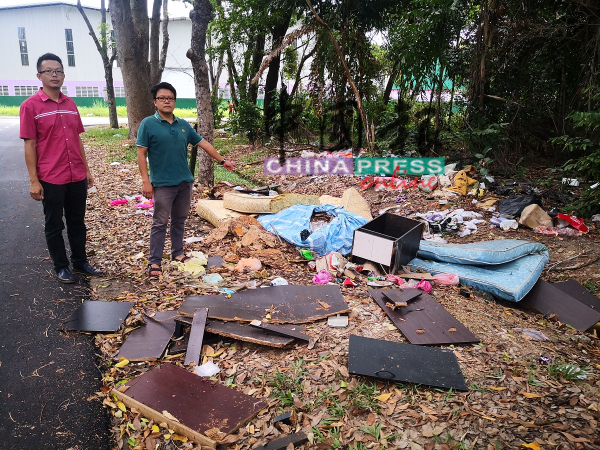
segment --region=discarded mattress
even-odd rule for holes
[[[549,258],[548,250],[544,245],[515,240],[497,240],[470,244],[441,244],[422,241],[418,256],[409,263],[412,270],[423,270],[433,274],[444,273],[456,273],[459,277],[461,283],[490,293],[498,297],[509,301],[518,302],[533,288]]]
[[[353,240],[353,234],[356,229],[368,222],[365,218],[347,211],[342,208],[331,205],[299,205],[292,206],[272,215],[262,215],[257,219],[265,229],[281,237],[297,247],[308,248],[321,257],[334,251],[344,255],[350,254]],[[309,235],[306,239],[302,241],[301,234],[303,230],[310,230],[310,222],[312,215],[317,212],[324,212],[334,217],[330,223],[323,228]]]

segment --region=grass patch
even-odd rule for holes
[[[109,112],[108,107],[101,102],[96,102],[92,107],[78,107],[79,112],[82,117],[109,117]],[[10,106],[0,105],[0,116],[19,116],[19,106]],[[176,108],[173,113],[180,117],[188,118],[197,116],[197,112],[196,109],[190,108],[185,109],[183,108]],[[127,118],[127,106],[117,106],[117,116],[121,118]]]
[[[18,106],[8,106],[0,105],[0,116],[19,116],[19,111],[20,107]]]
[[[301,397],[303,393],[304,378],[308,373],[305,360],[302,358],[292,364],[288,371],[282,372],[277,369],[276,374],[268,376],[268,385],[272,387],[271,397],[276,398],[281,404],[281,408],[294,407],[294,397]]]
[[[131,163],[137,161],[137,148],[136,144],[128,139],[128,128],[113,129],[108,126],[99,126],[90,128],[81,135],[84,143],[91,147],[104,147],[107,151],[107,158],[108,162],[112,162]]]
[[[235,172],[231,172],[226,169],[219,164],[215,162],[214,169],[214,174],[215,184],[221,181],[226,181],[231,183],[235,185],[244,185],[253,184],[251,180],[247,179],[239,174]]]

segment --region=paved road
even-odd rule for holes
[[[109,419],[99,400],[92,398],[101,385],[102,371],[95,365],[98,361],[91,337],[83,334],[62,332],[61,325],[86,297],[87,285],[84,280],[72,285],[63,285],[51,278],[52,265],[49,261],[43,231],[43,216],[41,204],[29,198],[28,178],[23,155],[23,143],[18,139],[19,119],[0,117],[0,449],[88,449],[101,450],[110,448]]]

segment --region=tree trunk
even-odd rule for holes
[[[255,42],[255,46],[253,51],[252,60],[252,65],[250,71],[252,75],[257,73],[260,69],[264,53],[265,42],[266,40],[266,35],[264,31],[257,33]],[[258,96],[258,83],[251,83],[249,88],[248,99],[252,104],[256,104]]]
[[[211,20],[212,8],[210,0],[194,0],[194,8],[190,13],[192,25],[191,47],[186,56],[191,60],[194,76],[198,116],[198,133],[211,144],[214,139],[213,120],[208,69],[205,52],[207,27]],[[210,187],[214,186],[214,167],[213,160],[202,150],[198,156],[199,161],[198,178],[203,185]]]
[[[277,85],[279,78],[279,72],[281,60],[281,54],[279,51],[271,60],[265,83],[264,112],[265,130],[268,136],[271,123],[275,115],[275,107],[277,95]],[[280,23],[276,24],[273,28],[272,35],[272,50],[274,50],[280,45],[282,40],[285,36],[291,19],[292,12],[288,11],[282,19]]]
[[[443,87],[443,77],[444,69],[440,63],[439,79],[437,92],[436,111],[434,125],[433,150],[436,151],[440,132],[440,123],[441,103],[441,99]]]
[[[129,128],[129,138],[136,139],[139,125],[143,118],[153,114],[155,110],[149,90],[151,86],[150,73],[150,65],[148,61],[149,39],[149,27],[146,0],[112,0],[110,10],[112,22],[115,33],[117,48],[125,90]]]
[[[399,68],[400,62],[398,59],[394,64],[384,92],[383,98],[383,102],[386,106],[389,102],[390,98],[392,89],[397,77],[399,73]]]
[[[88,18],[81,4],[80,0],[77,3],[77,8],[82,16],[88,28],[90,34],[102,59],[104,68],[107,94],[107,101],[109,112],[109,121],[111,128],[117,129],[119,128],[114,89],[112,69],[112,64],[115,57],[109,58],[108,53],[108,41],[106,21],[106,11],[105,0],[101,0],[101,14],[100,41],[97,37],[95,31]]]
[[[230,49],[227,50],[228,59],[227,60],[227,65],[229,77],[230,95],[231,101],[235,108],[239,107],[238,106],[238,102],[236,89],[237,77],[235,65],[233,58],[232,53]]]
[[[315,45],[309,52],[303,55],[298,65],[294,82],[290,95],[290,97],[294,98],[297,91],[299,87],[301,79],[301,75],[304,65],[309,58],[313,56],[316,51],[317,47]]]

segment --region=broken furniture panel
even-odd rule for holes
[[[226,264],[222,256],[218,255],[214,255],[216,256],[212,256],[208,257],[207,262],[207,270],[210,270],[213,266],[216,268],[220,268],[224,265]]]
[[[556,314],[559,321],[570,325],[580,331],[585,331],[600,321],[600,311],[593,309],[582,302],[569,295],[562,290],[552,284],[540,279],[523,299],[520,303],[535,310],[541,314],[548,315]]]
[[[478,338],[431,296],[424,292],[407,306],[394,309],[387,307],[385,295],[390,289],[368,289],[369,294],[385,312],[411,344],[420,345],[442,345],[476,343],[481,342]]]
[[[469,391],[465,381],[456,357],[453,351],[381,340],[351,335],[349,341],[349,357],[348,370],[349,374],[367,376],[394,382],[408,382],[436,387],[447,388],[463,391]]]
[[[267,444],[257,449],[262,450],[286,450],[291,443],[295,447],[299,446],[308,442],[308,437],[305,432],[300,431],[272,441]]]
[[[175,319],[178,315],[177,311],[156,312],[153,316],[145,316],[146,325],[140,327],[130,333],[117,354],[116,359],[125,358],[131,361],[145,361],[159,359],[163,354],[175,330]]]
[[[208,311],[206,308],[196,309],[193,317],[192,322],[184,364],[187,365],[193,362],[194,364],[198,365],[199,363],[202,347],[204,334]]]
[[[196,308],[209,308],[209,318],[213,319],[242,321],[263,320],[267,313],[271,315],[271,323],[304,323],[316,321],[337,314],[346,313],[350,311],[341,293],[339,286],[326,285],[322,286],[315,286],[287,285],[249,290],[233,294],[228,298],[222,295],[192,296],[187,296],[179,309],[180,314],[191,316]]]
[[[239,340],[272,347],[282,348],[290,344],[295,340],[292,337],[273,334],[268,333],[260,328],[254,327],[247,323],[234,322],[227,322],[211,319],[206,322],[205,331],[212,334]],[[181,315],[176,319],[178,323],[183,323],[187,325],[191,325],[191,318]],[[286,324],[281,326],[297,331],[306,329],[297,325]]]
[[[600,299],[590,292],[583,286],[575,280],[570,280],[562,282],[554,283],[553,286],[559,289],[570,296],[587,306],[595,310],[600,312]]]
[[[292,327],[288,326],[276,325],[269,323],[256,320],[251,322],[250,321],[250,326],[256,327],[267,331],[267,332],[289,337],[308,342],[311,338],[306,334],[304,334],[296,329],[300,328],[304,329],[304,327]]]
[[[127,406],[136,408],[146,417],[158,423],[163,422],[167,423],[169,428],[204,446],[215,448],[218,441],[233,432],[256,415],[261,409],[268,407],[266,403],[218,383],[199,376],[172,364],[163,364],[125,383],[126,390],[122,392],[118,389],[113,389],[112,393]]]
[[[68,330],[73,330],[87,332],[92,332],[105,333],[118,331],[122,323],[128,315],[129,311],[135,304],[131,302],[116,302],[94,301],[86,300],[69,318],[63,325]]]
[[[407,303],[417,298],[421,295],[423,291],[416,289],[385,289],[380,292],[393,304],[403,303]]]

